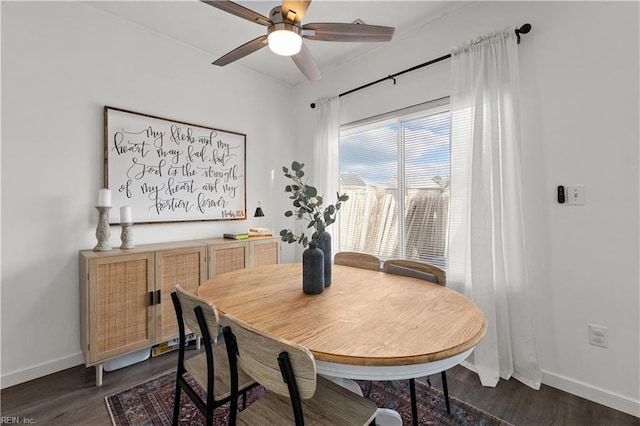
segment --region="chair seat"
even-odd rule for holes
[[[377,407],[373,402],[354,393],[318,375],[316,391],[313,397],[302,401],[305,425],[367,425],[376,417]],[[288,398],[280,396],[273,392],[268,392],[244,410],[238,413],[237,425],[250,425],[254,426],[295,424],[291,402]]]
[[[214,392],[214,401],[220,401],[230,396],[230,370],[227,351],[225,344],[216,344],[213,349],[214,355],[214,369],[215,373]],[[187,371],[202,388],[206,391],[207,387],[207,368],[206,353],[202,353],[190,358],[184,362]],[[239,388],[241,391],[247,388],[256,382],[240,369],[238,370]]]

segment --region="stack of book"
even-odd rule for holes
[[[259,227],[255,228],[250,228],[249,231],[248,236],[251,237],[268,237],[273,236],[273,235],[272,231],[268,228],[264,228]]]
[[[231,239],[238,240],[247,239],[249,238],[249,234],[247,233],[224,233],[223,236],[226,239]]]

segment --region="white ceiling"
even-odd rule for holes
[[[210,55],[212,62],[233,49],[261,35],[266,34],[266,27],[227,13],[201,2],[192,0],[172,1],[88,1],[84,3],[205,52]],[[464,6],[471,1],[351,1],[313,0],[303,19],[303,24],[315,22],[336,22],[349,23],[359,19],[368,24],[396,27],[391,43]],[[244,66],[291,85],[296,85],[306,80],[290,58],[276,55],[267,48],[263,48],[225,67]],[[384,43],[351,43],[304,40],[320,69],[321,73],[325,73],[366,53],[381,46]],[[278,1],[257,0],[249,1],[240,0],[235,2],[266,16],[273,7],[280,5]]]

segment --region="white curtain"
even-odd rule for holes
[[[513,29],[491,34],[452,50],[452,88],[451,103],[452,119],[450,228],[447,285],[463,293],[475,302],[484,313],[488,324],[486,335],[476,348],[467,365],[478,373],[483,386],[496,386],[500,377],[507,379],[513,377],[535,389],[540,389],[541,378],[532,326],[532,305],[528,290],[528,276],[522,199],[518,59],[516,39]]]
[[[324,206],[335,203],[337,199],[336,195],[339,189],[339,155],[340,101],[338,96],[322,98],[316,102],[316,130],[314,142],[313,156],[312,179],[309,183],[317,188],[319,193],[324,195]],[[332,253],[336,253],[337,242],[336,227],[330,226],[329,231],[332,235]]]

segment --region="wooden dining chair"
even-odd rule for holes
[[[335,254],[334,260],[334,264],[338,265],[342,265],[364,269],[379,271],[381,262],[376,256],[364,253],[343,251]]]
[[[403,259],[391,259],[383,262],[383,271],[389,273],[417,278],[421,279],[445,286],[446,286],[446,275],[445,271],[438,267],[427,263]]]
[[[403,259],[391,259],[384,262],[383,267],[383,271],[388,273],[416,278],[435,283],[446,287],[446,274],[444,270],[436,266],[421,262]],[[415,386],[415,379],[411,378],[410,383],[411,402],[414,419],[417,418],[417,406]],[[450,404],[448,392],[448,387],[446,377],[446,372],[442,370],[441,376],[447,412],[450,413]],[[427,379],[430,385],[429,377]]]
[[[219,332],[219,326],[217,309],[206,301],[185,290],[177,284],[176,289],[171,295],[176,313],[179,331],[179,348],[173,418],[173,426],[177,425],[179,420],[181,391],[184,390],[205,417],[207,426],[213,424],[213,410],[231,401],[231,377],[226,346],[222,341],[216,342]],[[185,339],[187,326],[198,338],[202,338],[205,352],[185,360]],[[258,384],[242,371],[238,369],[237,390],[243,394],[243,405],[246,404],[246,391]],[[185,378],[185,373],[189,373],[206,393],[206,400],[200,397],[197,390],[193,388]],[[201,328],[194,311],[197,306],[206,320],[206,329]],[[234,412],[238,402],[236,397],[236,405],[230,405],[230,412]]]
[[[316,362],[311,352],[302,346],[273,337],[255,329],[230,315],[221,318],[232,371],[241,368],[267,389],[266,393],[242,411],[230,413],[230,425],[278,425],[293,424],[300,426],[305,424],[316,425],[368,425],[375,419],[377,408],[373,402],[342,387],[316,374]],[[232,380],[232,394],[231,403],[237,402],[238,394],[236,383]],[[201,322],[205,321],[201,311],[196,307],[196,314]]]

